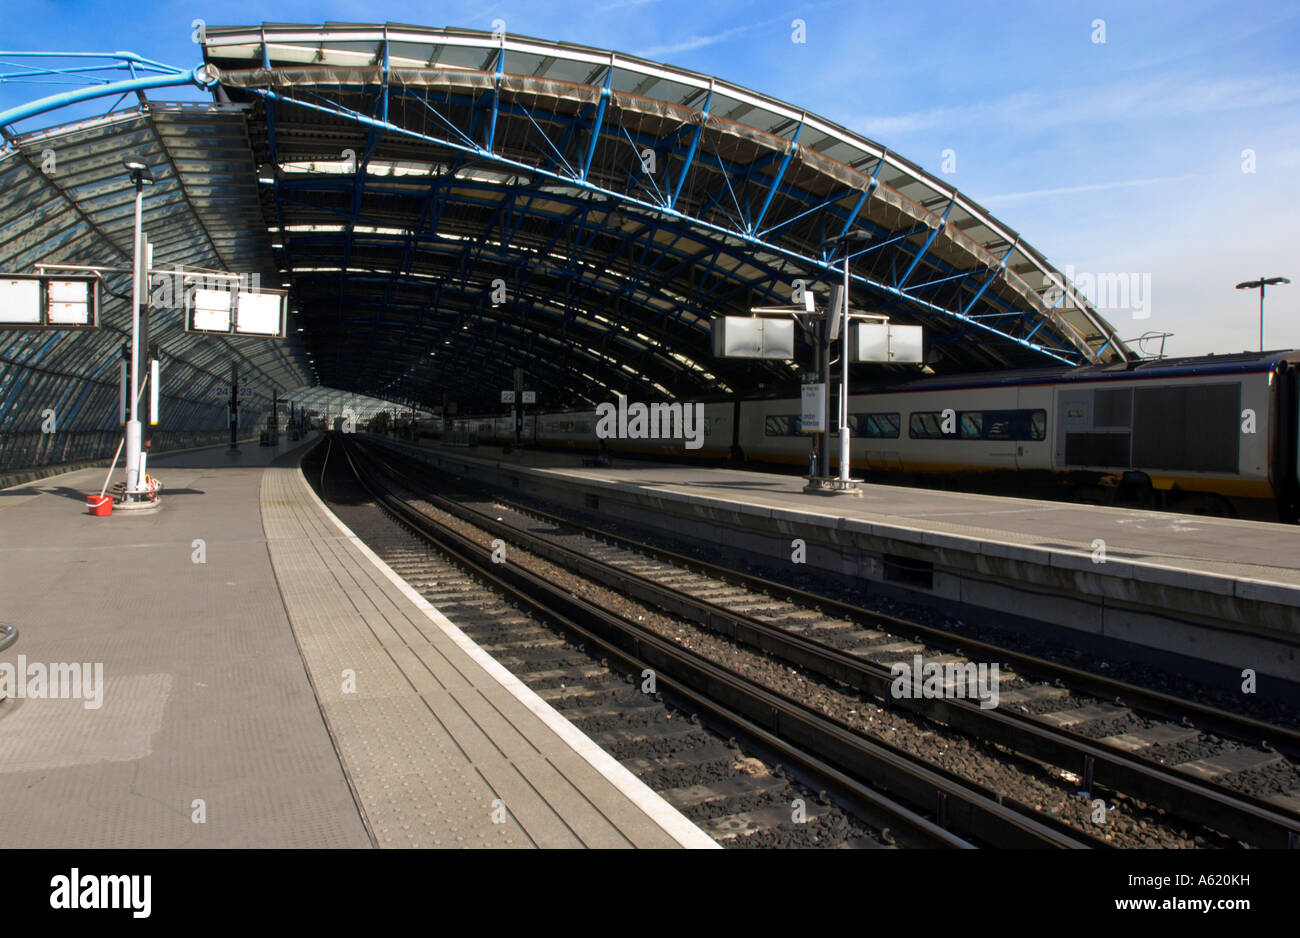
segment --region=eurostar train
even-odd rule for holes
[[[934,485],[967,487],[970,482],[1006,482],[1029,495],[1059,488],[1084,501],[1131,501],[1198,513],[1273,517],[1294,523],[1300,503],[1300,396],[1300,351],[1287,351],[1177,359],[1074,368],[1052,368],[918,379],[850,396],[852,471],[879,480],[928,478]],[[704,444],[688,451],[681,438],[604,440],[609,453],[809,466],[810,434],[802,432],[799,397],[705,402]],[[595,410],[527,415],[520,436],[526,445],[597,450]],[[513,444],[512,416],[453,419],[453,429],[483,444]],[[828,449],[833,460],[838,456],[838,425],[833,417]]]

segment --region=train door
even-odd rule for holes
[[[1002,470],[1012,470],[1016,469],[1019,428],[1019,411],[1015,409],[983,409],[958,412],[959,435],[962,440],[980,441],[962,445],[964,449],[968,447],[972,450],[978,445],[981,449],[978,466],[985,469]]]
[[[1279,520],[1290,523],[1300,520],[1300,369],[1282,362],[1275,374],[1275,409],[1273,451],[1274,459],[1271,474]]]
[[[1017,470],[1048,469],[1051,465],[1052,438],[1053,430],[1051,425],[1052,393],[1050,386],[1031,386],[1018,388],[1017,400],[1015,456]]]

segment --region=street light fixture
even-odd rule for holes
[[[844,276],[841,332],[842,348],[842,381],[840,397],[839,419],[840,443],[839,479],[842,484],[850,484],[850,438],[848,401],[849,387],[850,278],[849,263],[851,253],[849,248],[850,244],[871,240],[871,234],[859,229],[822,242],[822,244],[842,246],[844,250]]]
[[[1287,277],[1280,277],[1266,278],[1262,277],[1256,280],[1243,282],[1236,285],[1236,289],[1253,289],[1258,288],[1260,292],[1260,352],[1264,351],[1263,330],[1264,315],[1263,310],[1266,285],[1287,284],[1291,282]]]
[[[126,458],[124,499],[132,502],[141,488],[140,468],[143,432],[138,412],[140,386],[142,345],[141,326],[141,301],[145,291],[146,263],[142,224],[143,186],[153,183],[153,174],[140,156],[128,156],[122,160],[135,188],[132,306],[132,327],[129,389],[128,393],[129,417],[126,428],[125,446]]]

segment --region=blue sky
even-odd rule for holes
[[[6,49],[129,50],[176,65],[198,64],[199,52],[190,40],[190,22],[397,22],[490,29],[495,18],[505,19],[507,31],[627,51],[725,78],[781,98],[859,131],[948,180],[1017,231],[1063,271],[1151,275],[1151,317],[1141,321],[1110,315],[1126,339],[1151,329],[1174,332],[1166,351],[1176,354],[1237,351],[1258,344],[1258,294],[1232,289],[1236,282],[1261,276],[1289,275],[1296,283],[1272,289],[1267,299],[1266,346],[1300,348],[1300,4],[1280,2],[1001,2],[914,0],[910,3],[642,0],[411,3],[403,2],[127,3],[122,2],[9,2],[0,13],[0,47]],[[0,85],[0,107],[15,104],[51,90],[40,85]],[[792,20],[805,21],[806,43],[792,43]],[[1243,172],[1244,150],[1254,153],[1254,172]],[[944,174],[944,152],[955,155],[955,172]]]

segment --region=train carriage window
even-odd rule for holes
[[[909,436],[913,439],[938,439],[951,438],[951,435],[942,432],[943,415],[938,412],[915,412],[910,415],[909,424]]]
[[[896,413],[870,413],[853,415],[855,421],[854,428],[855,434],[862,438],[887,439],[897,439],[900,434],[900,415]]]
[[[951,439],[1009,441],[1041,441],[1046,438],[1047,416],[1045,409],[1030,410],[994,411],[963,411],[958,414],[958,433],[946,434],[942,432],[943,414],[939,412],[915,413],[910,415],[909,436],[914,439]]]
[[[1023,439],[1025,421],[1023,412],[1011,411],[993,411],[980,414],[984,418],[982,439],[1001,441]]]
[[[765,417],[764,436],[789,436],[798,435],[801,429],[801,415],[769,415]]]
[[[961,439],[981,439],[984,435],[984,412],[961,412],[959,422]],[[989,437],[993,438],[1007,438],[1005,437]]]
[[[1029,416],[1028,439],[1034,441],[1042,441],[1046,439],[1047,425],[1047,414],[1045,410],[1037,409],[1029,412]]]

